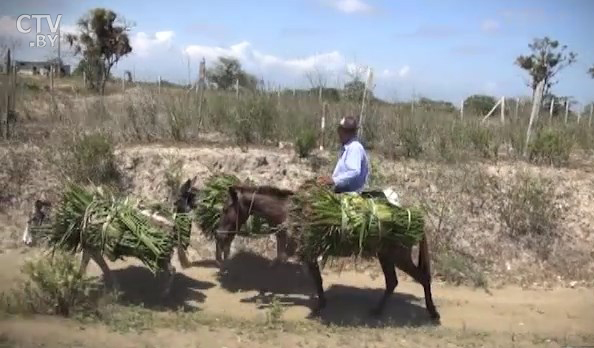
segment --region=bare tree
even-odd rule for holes
[[[594,64],[588,71],[589,75],[590,74],[593,79],[594,77]]]
[[[526,56],[521,55],[516,60],[516,64],[528,72],[531,78],[530,86],[534,93],[539,83],[544,80],[544,89],[543,94],[547,95],[552,85],[556,84],[555,76],[563,69],[576,61],[577,54],[573,52],[566,52],[568,46],[564,45],[560,45],[559,41],[545,37],[541,39],[535,39],[532,43],[528,45],[532,53]]]
[[[312,70],[307,72],[306,74],[306,78],[307,78],[312,89],[315,88],[326,88],[328,84],[328,76],[327,72],[318,67],[314,67]]]

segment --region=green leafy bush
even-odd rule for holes
[[[296,140],[295,145],[297,153],[300,158],[307,158],[314,149],[316,145],[316,132],[313,130],[308,128],[301,131]]]
[[[89,180],[95,184],[120,185],[121,175],[117,167],[113,145],[108,137],[99,133],[94,133],[87,135],[83,135],[68,144],[59,164],[62,168],[67,170],[65,174],[75,181],[82,183],[88,183]]]
[[[18,287],[7,293],[2,294],[1,306],[4,311],[10,313],[53,314],[65,316],[69,316],[77,312],[89,312],[97,309],[98,298],[96,294],[100,284],[97,278],[85,276],[79,272],[79,265],[72,254],[66,253],[56,253],[51,257],[41,257],[35,260],[27,261],[22,268],[22,273],[26,277]]]
[[[568,163],[573,144],[572,139],[564,132],[549,128],[537,131],[535,138],[529,146],[528,152],[529,156],[529,161],[533,163],[557,166],[562,166]]]

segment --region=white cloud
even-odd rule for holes
[[[173,40],[175,35],[173,31],[161,31],[154,34],[155,35],[150,35],[144,32],[139,32],[131,37],[131,45],[133,48],[133,53],[142,56],[147,56],[153,51],[157,49],[166,49],[171,47]]]
[[[500,27],[500,23],[498,21],[491,19],[487,19],[483,21],[481,25],[481,29],[485,32],[487,32],[491,33],[499,31]]]
[[[406,65],[399,70],[398,75],[403,78],[407,76],[409,74],[410,70],[410,66]]]
[[[397,71],[395,71],[388,69],[383,70],[380,76],[386,78],[392,78],[396,77],[400,78],[404,78],[408,76],[410,72],[410,66],[408,65],[404,65]]]
[[[243,65],[252,70],[267,71],[271,70],[294,74],[302,74],[317,69],[331,71],[338,71],[346,69],[346,60],[338,51],[334,51],[312,55],[302,58],[296,58],[286,59],[274,55],[261,52],[253,48],[250,42],[244,41],[237,44],[227,47],[195,45],[189,45],[184,49],[184,53],[197,60],[205,58],[207,62],[212,62],[223,56],[233,57],[239,60]]]
[[[361,0],[326,0],[326,3],[330,6],[339,11],[347,14],[364,13],[368,13],[373,11],[373,7],[367,3]]]

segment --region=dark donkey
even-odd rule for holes
[[[246,221],[249,215],[253,214],[261,217],[273,224],[282,224],[288,215],[289,199],[293,192],[268,186],[253,187],[245,186],[231,186],[229,190],[229,197],[221,216],[217,241],[217,249],[228,250],[232,238],[228,237],[230,231],[238,231]],[[412,259],[412,248],[402,246],[396,243],[382,247],[377,254],[385,279],[386,289],[379,303],[373,308],[372,313],[379,316],[382,312],[387,301],[394,291],[398,283],[395,267],[397,267],[409,275],[423,286],[427,311],[433,319],[439,320],[440,316],[433,302],[431,290],[430,258],[426,236],[420,241],[418,265],[415,265]],[[316,257],[312,259],[301,259],[307,266],[312,277],[317,291],[318,299],[317,305],[314,311],[316,313],[325,307],[326,302],[319,265]],[[294,252],[293,247],[286,251]]]
[[[288,248],[292,247],[288,243],[287,234],[285,229],[280,225],[286,220],[286,210],[275,207],[279,197],[285,199],[294,193],[291,191],[268,187],[268,195],[259,195],[257,201],[253,202],[259,206],[252,211],[267,221],[270,226],[277,229],[275,233],[277,244],[277,256],[270,266],[275,266],[282,262],[286,262],[288,258]],[[223,261],[229,257],[231,245],[236,235],[240,233],[241,226],[246,222],[248,216],[242,216],[241,224],[237,219],[238,226],[234,225],[224,231],[220,228],[215,234],[216,244],[216,260],[221,266]],[[196,201],[200,192],[193,186],[196,180],[196,176],[192,180],[188,179],[180,188],[179,192],[179,196],[175,204],[175,211],[178,213],[187,213],[198,207]],[[226,207],[232,203],[229,196],[225,206]],[[261,187],[262,192],[266,191],[266,187]],[[258,214],[261,210],[264,214]]]

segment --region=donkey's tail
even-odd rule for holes
[[[419,247],[418,266],[422,273],[426,274],[427,277],[430,281],[431,275],[430,258],[427,239],[426,234],[425,234],[420,242]]]

